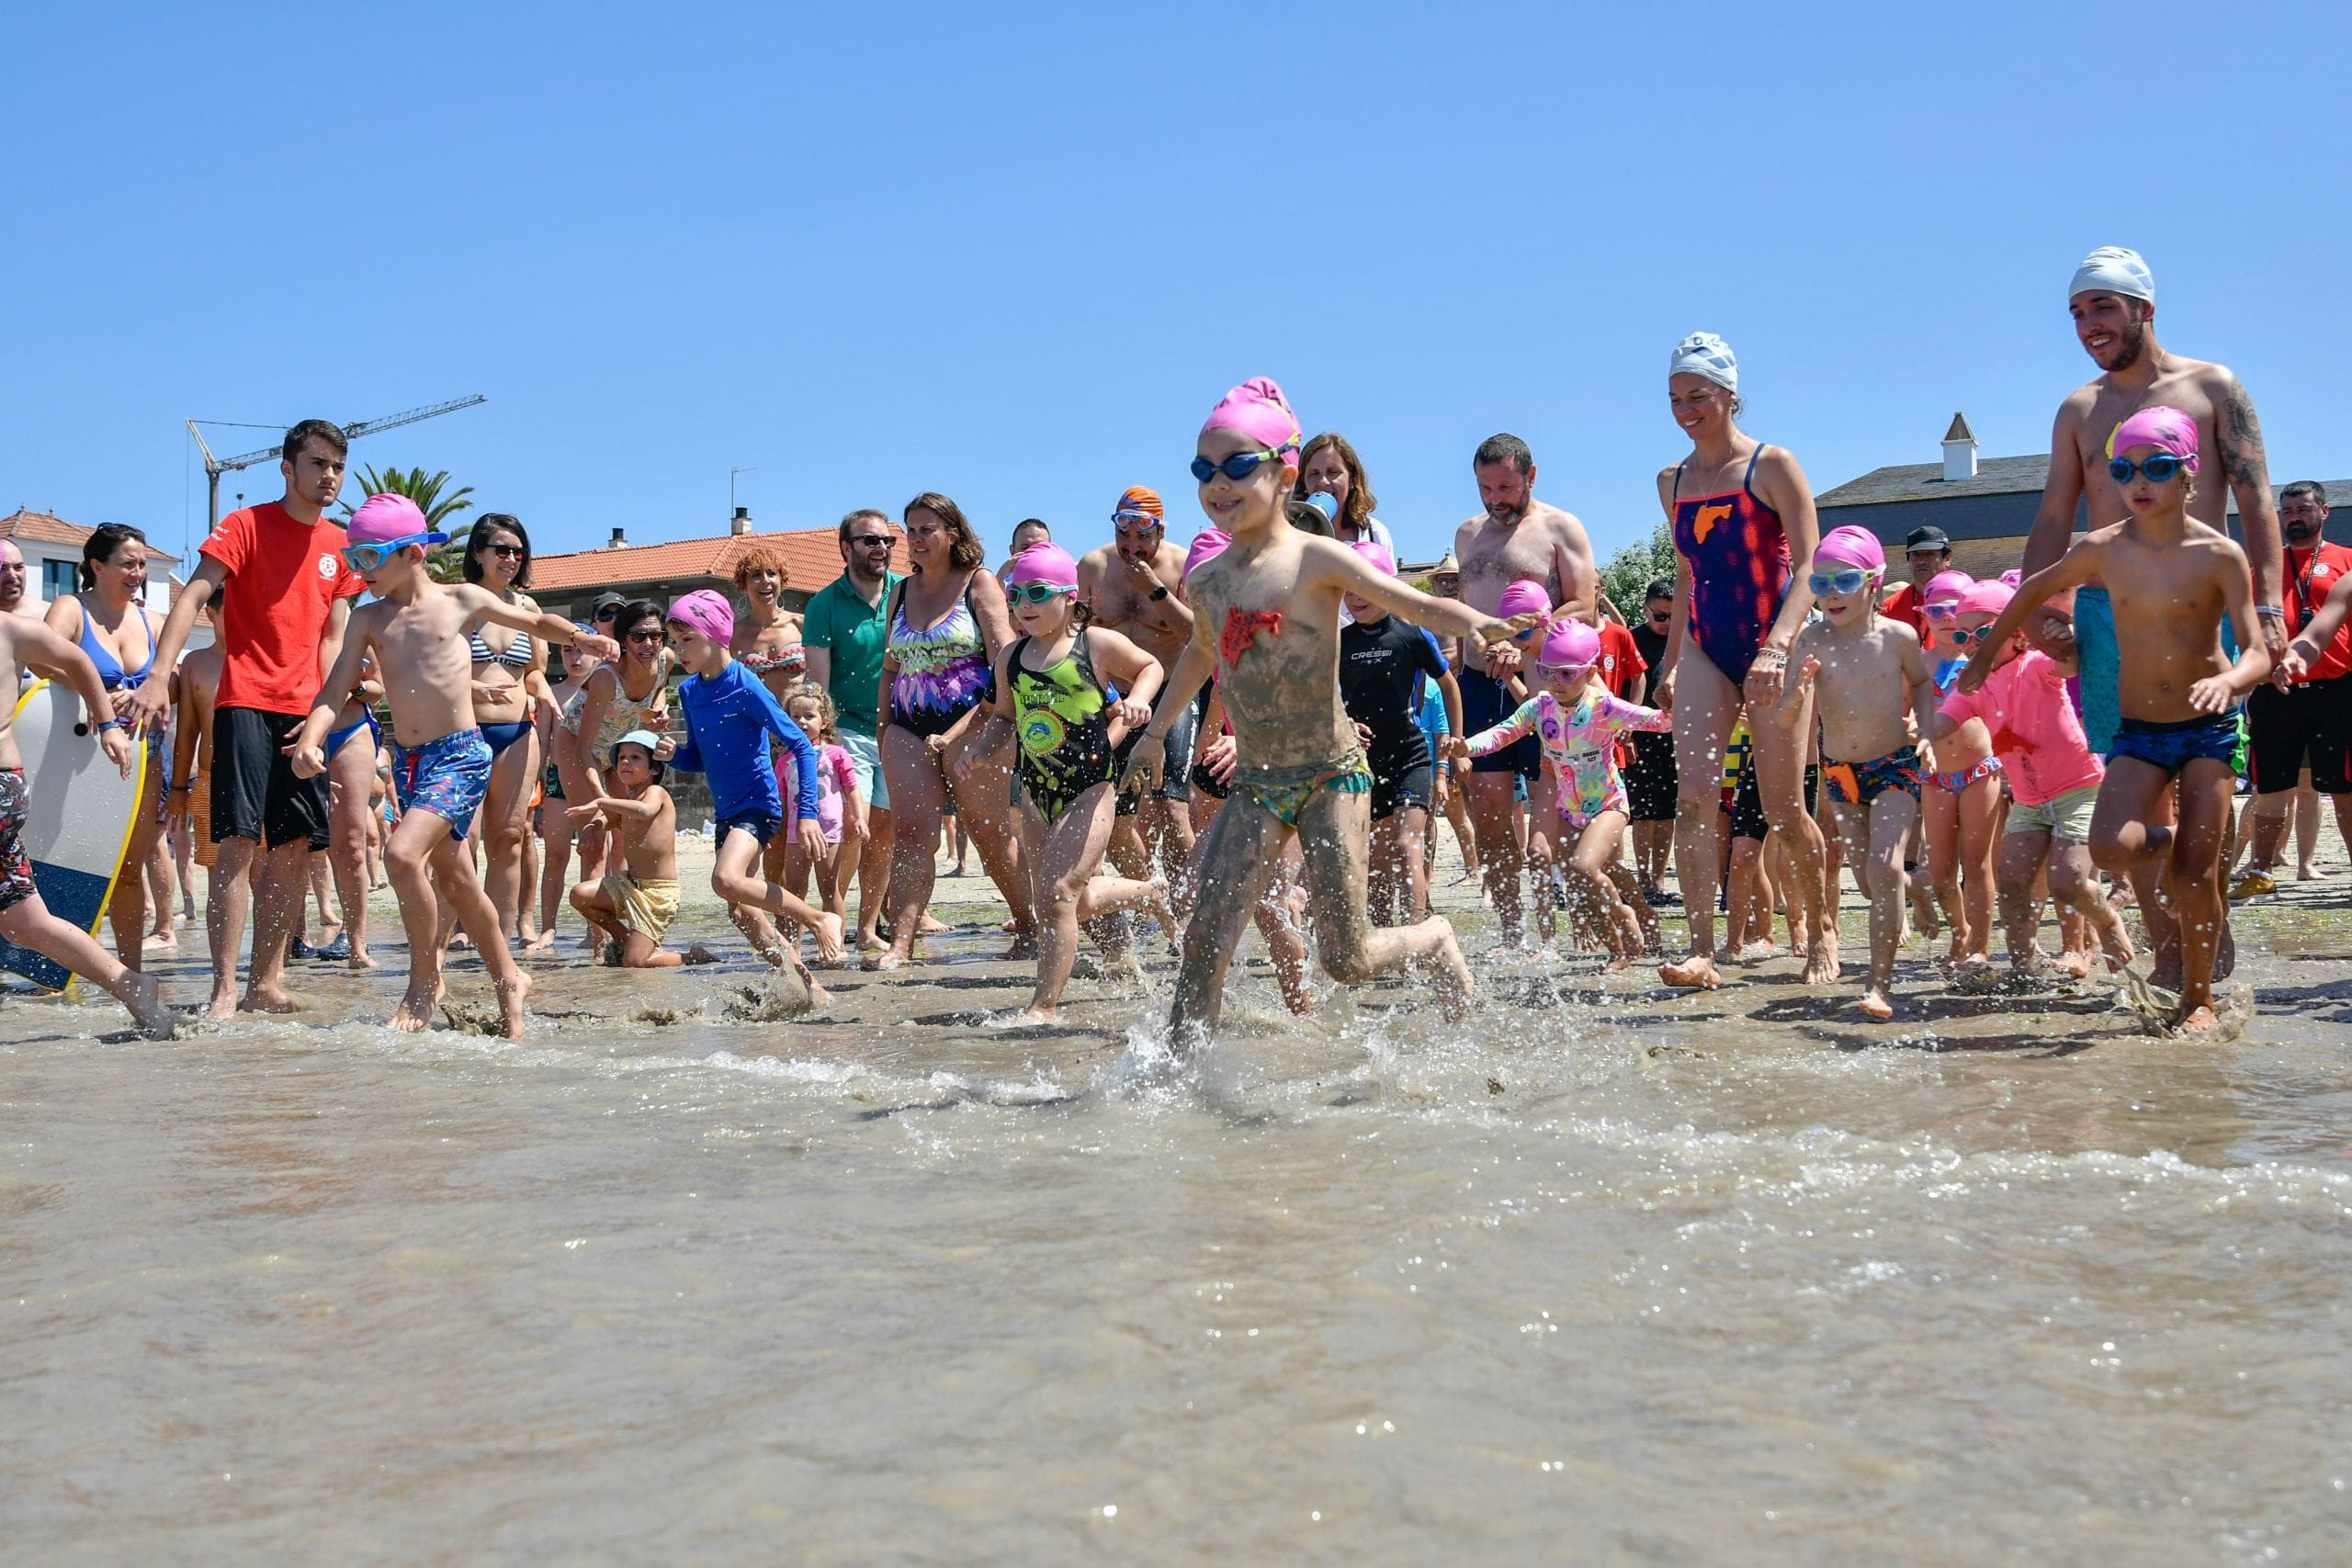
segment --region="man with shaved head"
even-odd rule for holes
[[[28,566],[20,549],[13,540],[0,539],[0,613],[21,615],[35,619],[42,619],[47,610],[44,602],[28,592]]]

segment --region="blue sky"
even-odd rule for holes
[[[168,549],[203,527],[203,484],[180,421],[368,417],[481,390],[488,405],[360,444],[356,460],[444,468],[530,525],[540,551],[718,530],[731,468],[762,526],[809,526],[937,488],[962,501],[996,551],[1023,514],[1091,542],[1125,484],[1160,487],[1182,539],[1200,522],[1184,467],[1199,421],[1229,383],[1256,373],[1282,380],[1307,425],[1351,434],[1408,557],[1436,554],[1476,503],[1468,454],[1494,430],[1521,434],[1538,454],[1540,494],[1584,517],[1603,554],[1654,523],[1653,474],[1685,449],[1663,403],[1667,350],[1694,327],[1724,333],[1740,355],[1752,432],[1794,449],[1819,490],[1885,462],[1929,462],[1953,410],[1965,409],[1990,457],[2041,449],[2057,400],[2090,370],[2066,323],[2064,284],[2087,248],[2125,243],[2150,258],[2168,346],[2236,367],[2265,419],[2276,476],[2352,477],[2345,376],[2320,352],[2345,332],[2339,83],[2348,32],[2342,7],[1434,7],[508,6],[33,8],[10,22],[6,376],[0,378],[0,503],[142,525]],[[228,430],[218,450],[265,445],[269,432]],[[267,467],[243,476],[252,500],[277,492]]]

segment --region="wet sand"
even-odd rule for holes
[[[2241,909],[2238,931],[2260,1010],[2244,1039],[2222,1047],[2149,1039],[2101,993],[1996,999],[1950,995],[1917,944],[1905,954],[1891,1027],[1850,1020],[1860,908],[1847,899],[1848,982],[1808,994],[1783,956],[1696,997],[1577,955],[1482,964],[1479,1006],[1453,1028],[1417,983],[1319,992],[1316,1019],[1284,1016],[1252,937],[1216,1050],[1178,1073],[1154,1054],[1173,960],[1148,942],[1138,976],[1077,980],[1063,1024],[1004,1030],[984,1021],[1026,999],[1029,967],[1004,964],[983,878],[941,880],[937,913],[959,927],[910,975],[828,974],[833,1003],[791,1024],[732,1022],[723,1006],[759,969],[695,892],[681,930],[729,955],[721,969],[644,976],[542,963],[530,1040],[383,1031],[399,980],[297,964],[311,1014],[198,1030],[168,1045],[126,1041],[113,1004],[0,1003],[0,1337],[9,1417],[0,1442],[0,1558],[25,1562],[280,1558],[405,1561],[1446,1561],[2332,1562],[2352,1559],[2352,1383],[2343,1346],[2352,1197],[2352,874],[2331,835],[2323,881]],[[1450,848],[1439,891],[1480,951],[1492,926],[1453,879]],[[462,959],[453,994],[487,1001],[479,964]],[[162,965],[192,1005],[202,965]]]

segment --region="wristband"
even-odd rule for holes
[[[166,793],[178,794],[190,794],[190,787],[186,784],[172,785]]]
[[[128,728],[126,721],[119,717],[111,717],[98,724],[97,730],[102,731],[112,729],[124,729]]]
[[[2259,604],[2254,607],[2256,617],[2271,617],[2284,620],[2283,607]]]

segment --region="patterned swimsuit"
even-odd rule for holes
[[[1671,718],[1662,712],[1629,703],[1589,685],[1580,693],[1573,707],[1564,707],[1549,690],[1537,693],[1501,724],[1470,738],[1467,744],[1474,757],[1489,754],[1534,733],[1559,777],[1559,814],[1569,826],[1580,829],[1605,812],[1630,813],[1629,802],[1616,760],[1619,740],[1630,733],[1671,731]]]
[[[981,629],[971,609],[969,586],[945,618],[927,628],[910,628],[905,618],[905,590],[903,585],[890,618],[887,653],[896,669],[891,683],[889,722],[922,737],[944,734],[980,700],[993,672]]]
[[[1736,688],[1742,685],[1784,598],[1791,574],[1791,549],[1781,517],[1752,491],[1753,470],[1765,446],[1758,446],[1737,491],[1687,500],[1679,495],[1684,468],[1677,467],[1673,497],[1674,547],[1688,563],[1690,586],[1687,634]]]
[[[1017,770],[1023,791],[1049,828],[1087,791],[1112,779],[1113,760],[1106,694],[1090,658],[1086,630],[1080,629],[1067,654],[1042,670],[1026,669],[1022,660],[1033,639],[1024,637],[1013,645],[1009,674],[1016,710]]]

